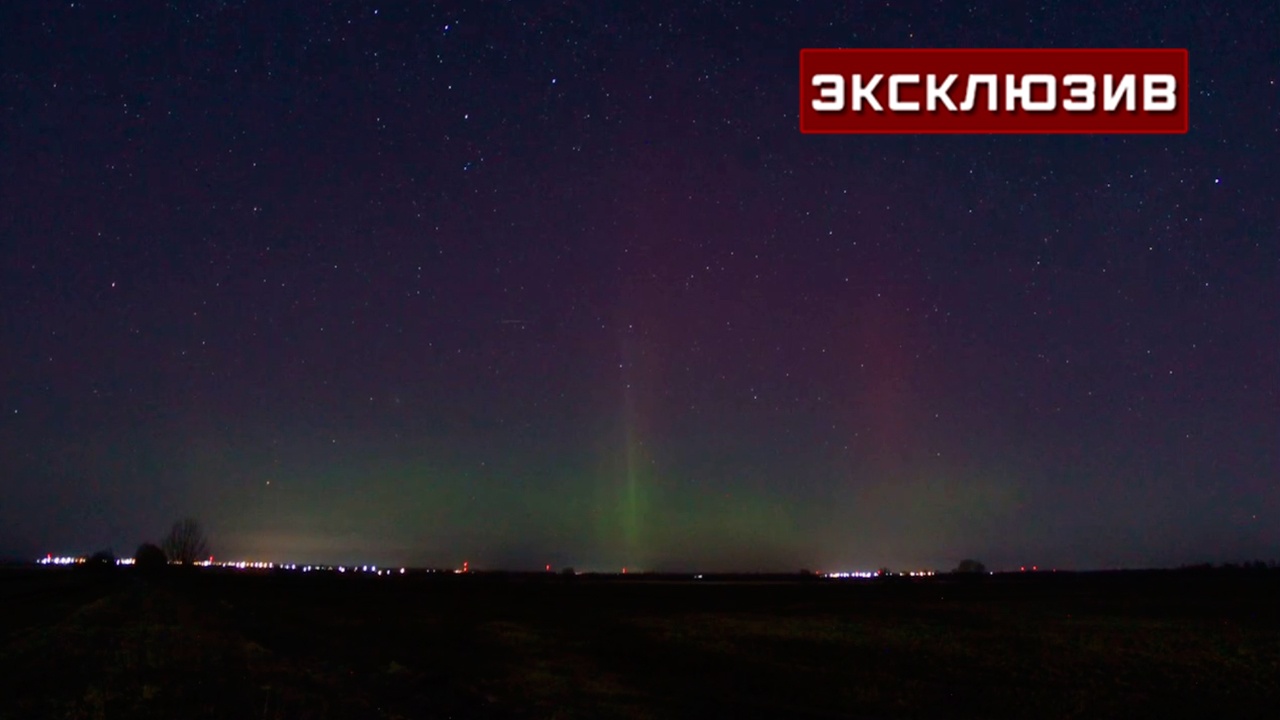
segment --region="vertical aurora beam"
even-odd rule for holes
[[[613,532],[620,532],[622,566],[634,568],[642,566],[645,558],[647,524],[648,520],[647,459],[644,446],[643,415],[639,406],[640,389],[637,382],[637,363],[639,354],[634,346],[634,339],[621,332],[619,336],[622,428],[622,485],[618,493],[617,515],[619,526]]]
[[[625,480],[621,511],[625,563],[632,566],[636,565],[640,549],[642,524],[643,520],[641,502],[640,474],[641,452],[640,442],[637,436],[635,402],[632,388],[628,378],[628,373],[624,360],[623,415],[623,437],[625,464],[624,472]]]

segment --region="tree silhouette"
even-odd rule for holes
[[[202,529],[197,521],[193,518],[186,518],[175,523],[162,543],[163,549],[169,560],[184,565],[189,565],[206,556],[208,551],[208,544]]]
[[[954,572],[958,573],[973,574],[986,574],[986,568],[984,564],[976,560],[970,559],[965,559],[960,562]]]
[[[164,568],[168,562],[165,552],[159,547],[151,543],[142,543],[135,552],[135,566],[146,571],[154,571],[160,568]]]
[[[91,566],[104,567],[114,567],[116,563],[114,553],[109,549],[104,549],[94,553],[87,559],[86,564]]]

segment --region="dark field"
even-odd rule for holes
[[[372,576],[276,575],[197,571],[145,578],[132,570],[0,569],[0,718],[597,718],[1190,717],[1273,717],[1280,706],[1280,572],[1239,571],[997,576],[966,583],[947,577],[919,581],[838,583],[826,581],[724,582],[543,576]]]

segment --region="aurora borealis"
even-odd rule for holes
[[[1122,3],[1084,10],[1067,3],[952,3],[923,14],[878,3],[701,3],[524,5],[173,3],[126,9],[93,2],[15,4],[0,11],[0,246],[0,490],[0,556],[130,550],[188,513],[203,520],[218,555],[293,561],[522,568],[769,570],[938,567],[976,556],[991,566],[1118,567],[1277,557],[1280,544],[1280,182],[1279,9],[1262,2],[1221,11],[1191,3]],[[1193,87],[1190,133],[1172,136],[801,136],[796,123],[796,58],[803,47],[1188,47]]]

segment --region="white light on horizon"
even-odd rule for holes
[[[81,564],[85,562],[84,558],[68,556],[60,556],[56,557],[51,555],[44,558],[40,558],[37,562],[42,565],[66,565]]]

